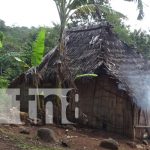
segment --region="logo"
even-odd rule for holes
[[[33,89],[29,89],[28,94],[29,92],[28,97],[32,96],[33,97],[34,95],[34,99],[29,99],[28,102],[28,110],[29,118],[35,120],[37,120],[38,112],[37,107],[38,103],[38,99],[39,95],[41,95],[45,98],[52,95],[55,96],[59,97],[60,101],[61,113],[61,123],[64,124],[73,124],[67,118],[67,109],[70,103],[67,100],[68,96],[67,94],[73,89],[35,89],[31,88]],[[0,102],[2,102],[4,97],[5,97],[5,105],[1,105],[2,108],[0,114],[0,124],[2,124],[6,123],[5,120],[6,118],[8,122],[8,124],[20,124],[22,123],[20,119],[20,99],[17,99],[17,96],[21,97],[20,90],[21,89],[10,89],[4,90],[6,89],[0,89],[0,93],[3,93],[1,97],[0,98]],[[53,106],[54,108],[52,101],[48,101],[45,105],[45,123],[48,124],[53,124]],[[78,119],[79,117],[79,108],[77,107],[76,106],[74,111],[75,113],[75,118]],[[73,99],[75,99],[75,103],[78,103],[79,101],[79,95],[77,94],[75,94]]]

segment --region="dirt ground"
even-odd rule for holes
[[[36,135],[37,131],[39,127],[27,127],[30,131],[30,135],[19,134],[20,128],[21,127],[17,126],[1,126],[0,129],[0,150],[67,150],[65,149],[72,150],[107,150],[105,149],[100,147],[99,145],[101,141],[102,140],[106,138],[112,138],[119,142],[119,150],[135,150],[139,148],[132,148],[126,144],[130,141],[132,140],[125,138],[118,135],[105,132],[96,130],[88,129],[79,129],[75,128],[71,129],[67,129],[70,131],[66,132],[66,128],[62,128],[55,126],[46,126],[49,128],[54,130],[56,134],[57,140],[57,142],[52,144],[53,143],[46,143],[42,141],[39,140]],[[142,141],[138,141],[137,145],[140,145],[139,149],[148,150],[150,150],[150,146],[145,146],[140,142]],[[61,145],[61,141],[64,139],[68,141],[69,148],[65,148]]]

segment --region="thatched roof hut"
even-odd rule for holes
[[[39,80],[39,87],[57,87],[55,81],[61,80],[63,87],[70,87],[74,85],[69,83],[73,77],[80,97],[79,106],[81,112],[80,119],[86,116],[87,121],[82,123],[89,126],[119,133],[130,136],[133,136],[134,132],[134,127],[141,125],[145,126],[149,125],[150,121],[147,104],[150,98],[147,95],[149,79],[149,62],[144,59],[136,50],[120,40],[112,30],[112,26],[107,23],[101,23],[100,25],[80,28],[74,28],[66,31],[64,36],[65,46],[65,59],[60,61],[57,48],[51,51],[47,54],[38,68]],[[20,76],[11,83],[10,87],[20,87],[20,85],[24,84],[32,86],[30,79],[30,76],[32,79],[32,74],[30,70]],[[60,62],[62,64],[60,70],[58,70]],[[140,135],[145,130],[140,130]],[[75,105],[73,101],[73,105]]]
[[[150,69],[149,71],[150,66],[148,61],[144,59],[142,55],[135,49],[129,46],[125,43],[120,40],[112,31],[110,24],[102,24],[97,26],[77,29],[72,29],[67,31],[65,36],[67,56],[70,58],[69,65],[74,77],[81,74],[97,74],[99,77],[94,77],[83,76],[76,78],[75,82],[77,87],[79,91],[80,99],[80,109],[88,116],[89,120],[89,125],[93,127],[103,128],[107,128],[107,130],[125,134],[130,136],[133,132],[133,127],[142,125],[146,126],[150,125],[149,105],[150,99],[149,100]]]

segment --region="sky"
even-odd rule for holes
[[[122,13],[128,17],[128,21],[127,19],[126,24],[131,25],[132,30],[133,29],[137,29],[142,28],[144,30],[148,30],[146,31],[150,30],[150,16],[149,18],[150,12],[150,0],[143,0],[144,12],[144,19],[142,21],[138,21],[137,19],[138,13],[137,6],[135,2],[126,2],[122,0],[111,0],[111,4],[112,8]]]
[[[4,20],[6,23],[6,25],[25,26],[31,27],[32,26],[40,26],[44,25],[49,26],[53,23],[51,22],[58,22],[59,20],[56,8],[54,3],[53,0],[0,0],[0,7],[1,5],[0,12],[0,19]]]
[[[1,4],[0,13],[0,19],[4,20],[6,24],[6,25],[13,26],[11,25],[18,26],[25,26],[29,27],[34,26],[36,27],[44,25],[47,26],[51,26],[53,22],[57,23],[59,22],[59,18],[57,12],[57,10],[53,1],[54,0],[0,0],[0,6]],[[141,28],[145,30],[149,30],[150,28],[150,22],[149,18],[150,12],[150,0],[143,0],[144,2],[144,6],[145,16],[143,20],[144,21],[137,21],[136,18],[138,13],[137,11],[136,4],[133,2],[125,2],[122,0],[111,0],[111,6],[116,10],[128,16],[129,20],[125,22],[133,27],[134,28]]]

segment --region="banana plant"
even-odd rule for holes
[[[41,28],[41,29],[35,41],[36,42],[33,42],[32,54],[31,58],[31,62],[32,66],[36,67],[37,66],[41,63],[44,53],[45,49],[45,36],[46,32],[44,28]]]
[[[34,74],[33,72],[34,83],[33,83],[36,88],[37,92],[38,109],[38,111],[41,111],[43,107],[43,106],[40,105],[40,100],[38,88],[38,77],[37,68],[36,70],[37,66],[41,63],[44,53],[45,49],[45,36],[46,32],[44,28],[41,28],[38,34],[36,39],[33,43],[32,48],[31,65],[32,66],[30,66],[24,62],[24,61],[17,57],[14,57],[14,58],[18,63],[19,61],[19,63],[22,68],[23,66],[25,70],[30,68],[33,67],[34,67]]]
[[[24,62],[21,58],[17,57],[14,57],[15,60],[19,63],[21,67],[25,67],[25,70],[30,69],[28,68],[35,67],[35,68],[41,63],[45,50],[45,36],[46,32],[44,28],[41,28],[39,32],[35,41],[33,42],[32,47],[31,63],[31,66],[30,66]]]

